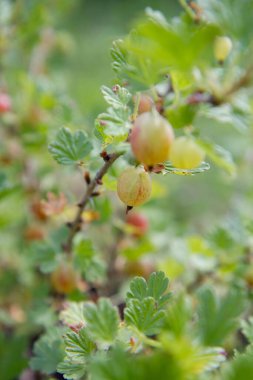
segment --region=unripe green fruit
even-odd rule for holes
[[[221,36],[223,37],[216,37],[214,45],[214,55],[217,61],[222,62],[227,58],[232,48],[232,42],[230,38],[225,36]]]
[[[149,174],[141,167],[135,168],[134,166],[123,171],[118,179],[117,186],[117,192],[119,197],[121,201],[127,205],[132,207],[140,205],[146,202],[150,197],[152,188],[151,181]]]
[[[168,160],[171,144],[174,138],[173,130],[171,126],[166,119],[162,117],[159,113],[155,111],[146,112],[138,116],[135,121],[130,137],[131,146],[133,153],[138,161],[145,165],[150,166],[161,163]]]
[[[205,153],[202,148],[195,143],[191,138],[185,137],[176,138],[171,147],[170,159],[174,167],[182,169],[193,169],[199,166],[205,157]]]

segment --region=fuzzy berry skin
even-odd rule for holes
[[[148,219],[142,214],[134,212],[129,212],[126,218],[126,223],[133,227],[133,230],[132,235],[136,237],[141,237],[145,235],[149,227]]]
[[[4,93],[0,93],[0,114],[3,114],[10,111],[11,107],[11,100],[10,96]]]
[[[130,167],[122,172],[118,179],[117,186],[117,192],[119,197],[122,202],[131,207],[138,206],[146,202],[150,198],[152,187],[151,180],[149,174],[141,167],[136,168],[134,167]]]
[[[201,147],[197,145],[193,139],[186,137],[180,137],[176,138],[172,145],[170,155],[170,159],[174,167],[181,169],[189,169],[187,170],[193,169],[197,167],[201,164],[205,157],[205,153]]]
[[[216,37],[214,44],[214,55],[217,61],[220,62],[224,62],[230,53],[232,49],[232,42],[230,38],[225,36],[220,36],[222,37]]]
[[[51,278],[51,282],[53,287],[57,293],[62,294],[68,294],[70,293],[76,288],[77,284],[76,274],[73,267],[71,265],[63,263],[52,273]]]
[[[140,97],[140,99],[138,107],[138,114],[140,114],[151,111],[151,110],[154,105],[154,103],[151,97],[145,94],[142,94]]]
[[[174,134],[173,130],[171,126],[166,119],[161,116],[157,111],[152,111],[150,112],[146,112],[138,116],[135,121],[133,128],[130,135],[130,142],[133,154],[139,162],[143,164],[148,166],[152,166],[156,164],[162,163],[168,160],[171,145],[174,138]]]

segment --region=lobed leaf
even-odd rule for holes
[[[100,298],[97,304],[90,303],[86,303],[84,314],[87,325],[88,330],[90,335],[96,342],[101,343],[111,344],[116,337],[118,329],[119,323],[119,317],[117,308],[113,306],[110,300],[105,298]]]
[[[56,137],[56,140],[50,143],[48,148],[53,157],[59,164],[66,165],[71,165],[75,164],[80,161],[90,153],[92,149],[92,145],[89,138],[85,133],[81,131],[77,131],[73,133],[67,128],[61,128]]]

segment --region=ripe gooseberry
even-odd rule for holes
[[[152,107],[153,107],[154,103],[151,97],[145,94],[141,94],[140,97],[138,107],[138,114],[140,114],[151,111]],[[134,100],[137,101],[137,97],[136,96]]]
[[[162,163],[167,160],[168,160],[171,144],[174,138],[173,130],[171,126],[168,121],[157,112],[158,111],[152,110],[154,111],[144,113],[138,116],[135,121],[133,128],[130,135],[130,142],[133,153],[137,160],[141,163],[148,166],[152,166],[156,164]]]
[[[143,215],[144,214],[133,212],[129,212],[126,218],[126,223],[132,227],[133,227],[132,234],[133,236],[138,237],[144,236],[147,231],[149,227],[148,219]]]
[[[150,197],[152,188],[151,181],[149,174],[141,167],[131,167],[124,170],[119,177],[117,183],[117,192],[120,200],[128,206],[132,207],[140,205],[146,202]]]
[[[1,113],[5,113],[9,111],[10,111],[11,107],[11,99],[9,95],[5,93],[0,93],[0,115]]]
[[[171,147],[170,159],[174,167],[182,169],[193,169],[199,166],[205,157],[205,153],[203,149],[198,145],[196,143],[192,138],[182,136],[175,139]]]
[[[76,288],[77,284],[77,279],[75,271],[71,264],[67,263],[62,263],[51,275],[51,282],[53,286],[53,287],[58,293],[63,294],[68,294],[70,293]]]

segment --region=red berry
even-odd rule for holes
[[[11,107],[11,100],[10,96],[4,93],[0,93],[0,115],[1,113],[5,113],[9,111],[10,111]]]
[[[132,235],[136,237],[140,237],[144,235],[147,232],[149,225],[147,218],[142,214],[133,212],[129,212],[126,218],[126,223],[132,226],[133,228]]]

